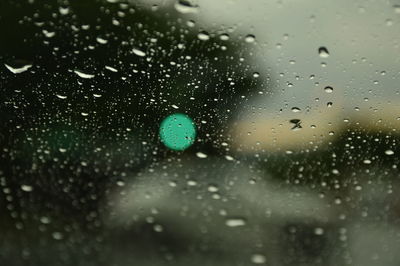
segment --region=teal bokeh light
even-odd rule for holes
[[[164,145],[173,150],[182,151],[189,147],[194,143],[196,135],[196,128],[194,123],[192,119],[186,115],[181,113],[177,113],[168,116],[161,123],[159,132],[160,138]]]

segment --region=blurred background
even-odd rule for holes
[[[400,266],[400,183],[398,166],[400,149],[397,144],[400,139],[400,1],[350,1],[174,0],[1,0],[0,9],[0,265],[14,266],[25,265],[84,266],[233,265],[310,266],[317,265]],[[167,116],[183,113],[193,120],[196,136],[185,150],[171,150],[160,137],[160,125]]]

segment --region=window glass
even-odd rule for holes
[[[229,265],[311,266],[315,265],[400,266],[400,181],[399,177],[400,105],[400,3],[394,0],[381,1],[207,0],[0,0],[0,265],[108,266]]]

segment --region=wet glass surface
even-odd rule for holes
[[[177,0],[68,0],[50,1],[38,0],[0,1],[0,265],[38,265],[82,266],[235,265],[308,266],[319,265],[400,266],[400,198],[399,194],[400,88],[400,4],[396,1],[347,1]]]

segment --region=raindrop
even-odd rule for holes
[[[317,235],[323,235],[324,233],[324,229],[319,227],[318,227],[314,229],[314,234]]]
[[[295,113],[301,112],[301,109],[297,107],[293,107],[292,106],[291,111]]]
[[[138,48],[133,48],[132,51],[135,55],[143,57],[147,54],[141,50],[137,49]]]
[[[65,15],[69,14],[70,9],[67,7],[61,7],[60,6],[59,11],[61,15]]]
[[[30,192],[33,191],[33,187],[29,185],[21,185],[21,189],[26,192]]]
[[[393,8],[394,8],[394,12],[397,14],[400,14],[400,5],[394,5]]]
[[[94,74],[90,74],[84,73],[80,71],[76,70],[74,70],[74,73],[78,75],[80,77],[86,79],[90,79],[94,77],[96,76]]]
[[[201,152],[197,152],[196,155],[198,158],[206,158],[209,157],[205,154]]]
[[[53,239],[58,240],[62,240],[63,238],[63,234],[60,232],[53,232],[52,235]]]
[[[57,94],[56,93],[56,97],[60,99],[66,99],[67,97],[68,96]]]
[[[189,20],[188,22],[187,20],[187,25],[190,27],[194,27],[195,25],[195,21],[191,20]]]
[[[367,164],[371,164],[371,160],[367,159],[366,159],[362,161],[364,162],[362,163]]]
[[[43,216],[40,218],[40,222],[44,224],[50,224],[51,221],[49,217]]]
[[[98,37],[97,36],[96,40],[98,43],[103,44],[107,44],[108,40]]]
[[[42,31],[45,36],[45,37],[50,38],[54,37],[55,36],[55,32],[51,32],[46,30],[42,30]]]
[[[331,169],[333,170],[331,172],[336,175],[338,175],[340,173],[339,170],[335,169]]]
[[[162,232],[163,230],[163,229],[162,225],[157,224],[153,226],[154,231],[157,232]]]
[[[221,34],[220,37],[221,40],[225,41],[229,40],[229,35],[224,33],[225,34]]]
[[[188,186],[197,186],[197,182],[194,180],[188,180],[187,182]]]
[[[175,2],[174,6],[177,11],[183,14],[197,13],[199,9],[199,6],[194,3],[190,0],[179,0]]]
[[[238,227],[246,225],[246,220],[242,218],[228,218],[227,220],[226,218],[225,224],[229,227]]]
[[[206,32],[206,31],[202,31],[197,34],[199,35],[197,35],[200,40],[205,41],[206,41],[210,39],[209,33]]]
[[[209,185],[208,187],[208,191],[211,192],[217,192],[219,190],[217,186],[213,185]]]
[[[266,257],[264,255],[260,254],[253,254],[251,257],[251,262],[255,264],[265,264],[266,262]]]
[[[110,66],[105,66],[105,70],[106,69],[112,72],[118,72],[118,70]]]
[[[227,155],[225,157],[228,161],[232,161],[235,159],[231,156]]]
[[[391,156],[389,155],[394,155],[394,151],[389,149],[385,151],[385,154]]]
[[[245,38],[245,42],[249,43],[253,43],[255,40],[255,36],[251,34],[247,35]]]
[[[19,74],[24,72],[28,70],[28,69],[32,67],[32,64],[22,65],[24,66],[18,67],[13,67],[9,65],[5,64],[4,64],[7,69],[11,72],[15,74]]]
[[[333,92],[333,88],[330,86],[326,86],[324,89],[326,93],[332,93]]]
[[[319,47],[318,51],[319,55],[321,58],[325,58],[329,57],[329,52],[327,48],[325,47]]]

